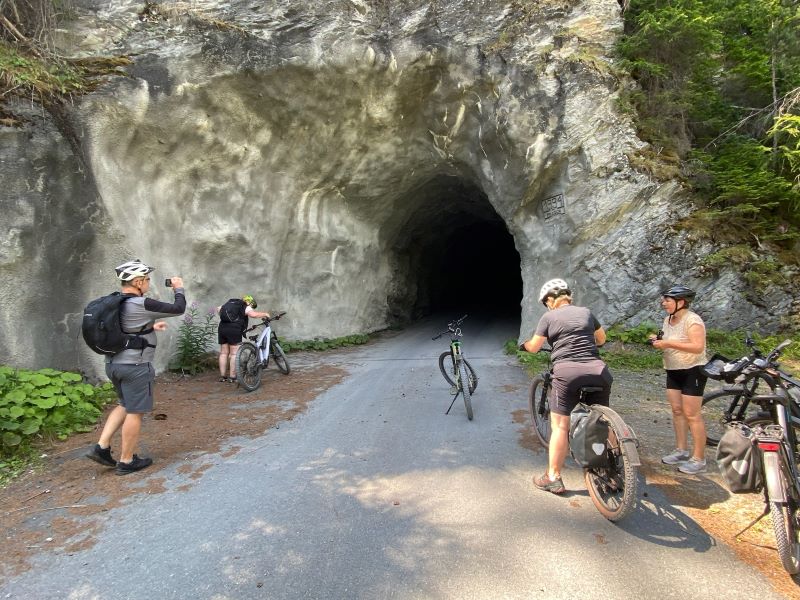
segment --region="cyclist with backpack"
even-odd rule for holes
[[[599,357],[598,346],[605,344],[606,334],[599,322],[588,308],[573,305],[571,291],[564,279],[553,279],[545,283],[540,290],[539,301],[549,310],[540,320],[531,339],[522,344],[525,350],[534,353],[538,352],[547,340],[551,348],[551,360],[553,372],[553,397],[550,402],[551,433],[548,456],[548,470],[542,476],[534,477],[533,482],[537,488],[557,494],[566,492],[561,473],[569,448],[570,414],[580,400],[580,389],[587,386],[604,388],[602,392],[594,392],[590,403],[608,406],[611,386],[613,378],[605,363]]]
[[[230,299],[223,305],[215,309],[221,319],[218,328],[218,342],[220,346],[219,365],[220,377],[218,381],[236,383],[236,357],[239,346],[242,341],[244,331],[247,327],[249,318],[270,318],[270,313],[256,311],[257,302],[252,295],[244,295],[241,299],[237,298]]]
[[[150,275],[156,269],[136,259],[118,266],[115,270],[121,285],[121,294],[115,293],[90,304],[84,315],[84,337],[89,343],[93,333],[88,324],[94,323],[92,307],[98,307],[98,303],[111,298],[117,301],[118,315],[113,313],[114,323],[110,326],[121,331],[122,342],[107,349],[90,344],[95,351],[106,355],[106,374],[114,386],[119,399],[119,405],[111,411],[102,430],[99,441],[87,454],[88,458],[105,466],[116,467],[116,475],[124,475],[138,471],[152,465],[152,459],[134,454],[139,438],[143,414],[153,410],[153,385],[155,371],[152,365],[157,341],[155,331],[165,331],[167,324],[157,319],[179,316],[185,312],[186,302],[182,279],[176,276],[171,278],[175,302],[169,303],[145,297],[150,288]],[[121,428],[121,439],[120,459],[115,462],[111,450],[111,438]],[[95,308],[95,318],[101,309]],[[101,330],[110,327],[107,323]]]

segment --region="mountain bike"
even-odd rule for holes
[[[744,422],[769,413],[768,407],[761,405],[756,399],[775,392],[775,378],[783,383],[791,400],[789,415],[800,418],[800,382],[781,370],[777,361],[782,351],[786,347],[783,343],[765,356],[756,346],[754,341],[748,336],[744,342],[750,349],[750,354],[732,361],[720,355],[715,355],[703,368],[703,372],[711,379],[724,382],[724,388],[707,392],[703,396],[702,407],[707,433],[707,446],[717,446],[726,424],[735,421]],[[775,377],[768,375],[767,370],[776,372]]]
[[[638,450],[639,442],[634,432],[613,409],[599,405],[589,405],[589,411],[600,414],[600,421],[608,426],[609,433],[605,449],[608,466],[584,468],[584,478],[590,498],[597,509],[604,517],[613,522],[621,520],[634,509],[638,501],[638,469],[641,465]],[[552,363],[547,369],[533,379],[529,390],[528,401],[534,432],[544,447],[548,449],[551,435],[550,410],[550,400],[552,389]],[[586,386],[580,389],[580,402],[583,403],[602,388]],[[551,351],[544,348],[539,351]]]
[[[453,399],[445,414],[449,413],[459,394],[463,396],[467,416],[469,420],[473,420],[473,411],[471,401],[471,397],[477,386],[478,378],[474,370],[464,356],[460,338],[462,337],[461,324],[468,315],[464,316],[448,324],[446,331],[441,332],[431,339],[436,340],[449,333],[451,338],[449,350],[442,353],[439,357],[439,368],[446,381],[450,384],[453,391]]]
[[[777,369],[764,365],[759,375],[765,379],[774,391],[770,394],[755,396],[751,400],[768,411],[768,416],[762,414],[747,420],[745,424],[756,432],[757,444],[760,453],[764,485],[765,511],[752,524],[767,514],[771,514],[777,549],[783,568],[794,577],[800,574],[800,473],[798,469],[798,426],[800,420],[791,415],[796,402],[788,395],[788,384]],[[776,355],[792,342],[786,339],[771,353]]]
[[[262,318],[261,322],[247,329],[244,333],[249,340],[242,343],[237,352],[237,381],[246,391],[252,391],[260,387],[262,370],[267,368],[270,358],[274,359],[276,365],[281,373],[288,375],[290,371],[290,367],[284,352],[279,343],[276,335],[271,326],[271,322],[279,319],[286,314],[284,310],[273,317]],[[246,335],[260,327],[264,327],[260,334]]]

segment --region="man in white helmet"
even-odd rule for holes
[[[590,403],[608,406],[611,386],[613,379],[606,365],[599,357],[598,347],[605,343],[606,335],[601,325],[588,308],[572,305],[572,294],[564,279],[554,279],[545,283],[540,290],[539,300],[549,310],[540,320],[531,339],[523,344],[525,350],[535,353],[541,349],[546,340],[550,345],[553,370],[553,397],[550,403],[551,433],[549,446],[548,471],[532,480],[537,488],[557,494],[565,492],[561,473],[569,448],[569,438],[570,414],[580,400],[580,387],[603,387],[603,392],[596,392],[587,399]]]
[[[122,288],[121,293],[129,298],[121,305],[120,312],[121,325],[124,332],[137,335],[146,341],[145,347],[126,349],[106,359],[106,373],[116,390],[120,403],[110,413],[102,431],[99,441],[87,454],[88,458],[103,465],[116,468],[116,475],[124,475],[144,469],[152,464],[152,458],[140,457],[134,453],[138,442],[143,414],[153,410],[153,383],[156,375],[152,365],[157,341],[155,332],[166,330],[167,324],[156,319],[179,316],[185,312],[186,302],[182,279],[176,276],[170,278],[174,294],[174,303],[167,303],[144,297],[150,288],[150,275],[155,269],[136,259],[122,264],[115,269]],[[111,451],[111,438],[121,428],[121,448],[118,462],[113,459]]]

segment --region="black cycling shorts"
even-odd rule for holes
[[[699,397],[703,395],[705,386],[708,378],[701,372],[701,366],[696,366],[686,369],[666,370],[666,388],[671,389],[680,390],[682,395]]]
[[[580,401],[580,387],[603,387],[603,392],[594,392],[583,400],[588,404],[609,405],[610,392],[613,378],[605,363],[599,359],[585,361],[575,361],[561,360],[556,362],[553,367],[553,391],[555,395],[550,404],[551,413],[568,416]]]
[[[218,327],[218,343],[223,344],[236,345],[241,344],[243,338],[243,334],[241,326],[235,323],[221,322]]]

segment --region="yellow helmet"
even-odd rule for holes
[[[249,295],[244,295],[242,299],[250,306],[255,309],[256,307],[257,309],[257,302],[253,296],[248,294]]]

